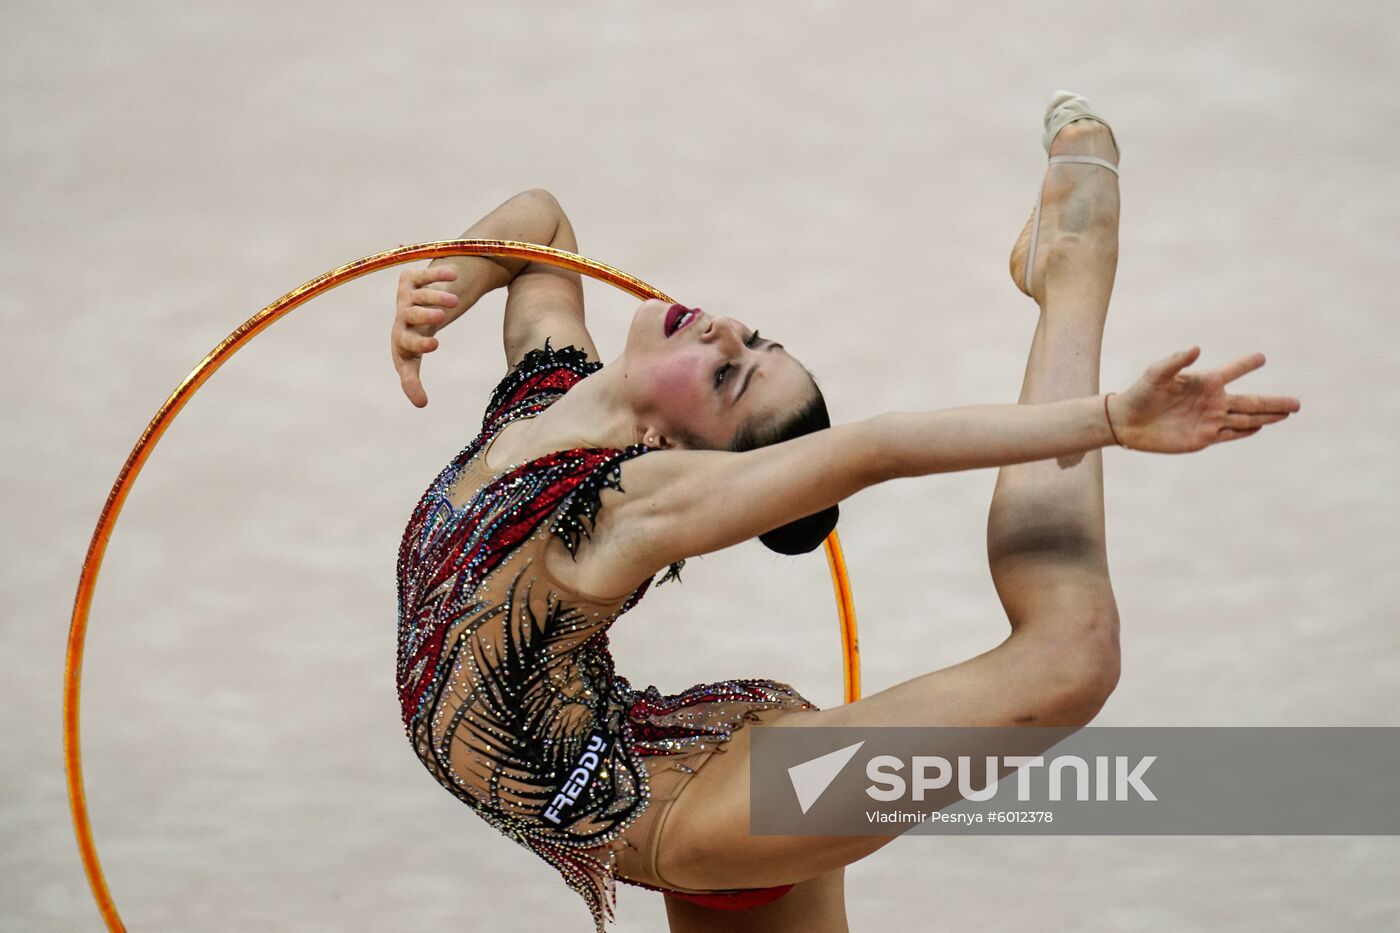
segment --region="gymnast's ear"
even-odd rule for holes
[[[653,449],[669,449],[692,450],[708,449],[708,446],[698,439],[680,431],[669,434],[661,431],[653,426],[648,426],[643,432],[643,438],[642,443]]]
[[[685,445],[680,439],[672,437],[654,428],[649,427],[643,433],[642,443],[653,450],[685,449]]]

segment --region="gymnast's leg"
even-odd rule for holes
[[[777,720],[776,727],[839,726],[1010,726],[1026,724],[1080,727],[1093,718],[1117,682],[1118,671],[1118,614],[1108,578],[1104,535],[1101,456],[1096,452],[1073,458],[1015,465],[1001,470],[989,516],[988,547],[995,585],[1013,631],[1000,646],[960,664],[916,677],[851,704],[824,710],[791,712]],[[1036,276],[1040,318],[1027,366],[1021,402],[1034,403],[1096,392],[1102,331],[1116,270],[1118,196],[1116,175],[1100,166],[1063,162],[1047,168]],[[658,851],[658,869],[672,884],[696,890],[776,885],[814,878],[870,854],[895,836],[754,836],[749,834],[748,746],[752,729],[745,728],[695,775],[673,809]],[[1094,121],[1079,121],[1060,131],[1052,153],[1087,153],[1117,162],[1107,131]]]
[[[1102,454],[1096,450],[1075,457],[1018,464],[1000,469],[989,515],[987,545],[994,585],[1012,623],[1055,609],[1063,599],[1082,612],[1080,625],[1095,627],[1085,634],[1102,642],[1102,662],[1111,667],[1105,674],[1117,682],[1117,614],[1108,574],[1104,521]],[[1033,279],[1041,310],[1024,377],[1019,403],[1040,403],[1097,394],[1103,329],[1116,272],[1119,200],[1117,175],[1099,166],[1071,163],[1051,166],[1046,179],[1037,267]],[[1117,163],[1117,154],[1108,129],[1098,121],[1078,120],[1059,131],[1051,154],[1087,154]],[[1011,269],[1018,286],[1024,273],[1028,230],[1012,250]]]

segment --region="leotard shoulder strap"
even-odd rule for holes
[[[582,379],[602,368],[602,364],[588,359],[585,351],[573,345],[555,349],[547,338],[544,345],[528,351],[493,390],[483,416],[483,432],[491,433],[520,416],[532,414],[546,406]]]

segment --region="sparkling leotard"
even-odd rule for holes
[[[601,933],[616,904],[614,863],[598,854],[644,812],[651,795],[652,776],[667,767],[690,773],[695,749],[715,748],[760,710],[815,708],[788,685],[758,678],[699,684],[677,695],[663,695],[653,685],[639,691],[614,670],[606,629],[637,603],[653,581],[647,580],[631,593],[607,601],[572,591],[549,574],[543,555],[552,535],[561,539],[572,555],[588,537],[603,487],[619,489],[619,464],[652,449],[640,444],[623,449],[579,448],[555,452],[494,474],[486,469],[482,452],[505,425],[540,412],[601,365],[574,346],[555,349],[547,343],[527,353],[492,392],[480,433],[440,472],[413,509],[398,556],[398,689],[405,728],[421,761],[438,782],[505,835],[544,858],[585,900]],[[682,562],[671,565],[661,582],[678,577]]]

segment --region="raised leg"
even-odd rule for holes
[[[827,710],[791,712],[775,722],[776,727],[849,726],[1010,726],[1026,724],[1078,727],[1092,719],[1116,683],[1118,670],[1118,614],[1109,583],[1104,536],[1101,457],[1097,452],[1068,460],[1019,464],[1000,471],[989,518],[988,545],[995,585],[1011,623],[1012,633],[1000,646],[958,665],[924,674],[856,702]],[[1031,403],[1096,393],[1103,326],[1117,266],[1117,176],[1100,166],[1063,162],[1049,167],[1045,189],[1036,272],[1041,313],[1027,366],[1021,402]],[[697,773],[673,809],[658,849],[657,868],[675,885],[694,890],[764,886],[807,880],[870,854],[896,836],[750,836],[748,756],[751,728],[744,728]],[[1079,121],[1060,131],[1052,153],[1084,152],[1117,161],[1107,131],[1097,122]]]
[[[1097,450],[1074,458],[1012,465],[1000,470],[989,515],[987,544],[994,583],[1016,634],[1028,633],[1054,609],[1068,605],[1088,609],[1101,628],[1105,658],[1113,662],[1115,676],[1117,651],[1116,610],[1108,574],[1104,522],[1102,454]],[[1119,205],[1117,176],[1100,166],[1063,162],[1050,167],[1046,179],[1037,262],[1038,299],[1041,309],[1019,401],[1037,403],[1097,394],[1103,329],[1116,272]],[[1116,152],[1109,131],[1098,121],[1080,120],[1067,125],[1056,138],[1051,154],[1088,154],[1116,162]],[[1023,234],[1012,253],[1013,276],[1023,269],[1027,234]]]

